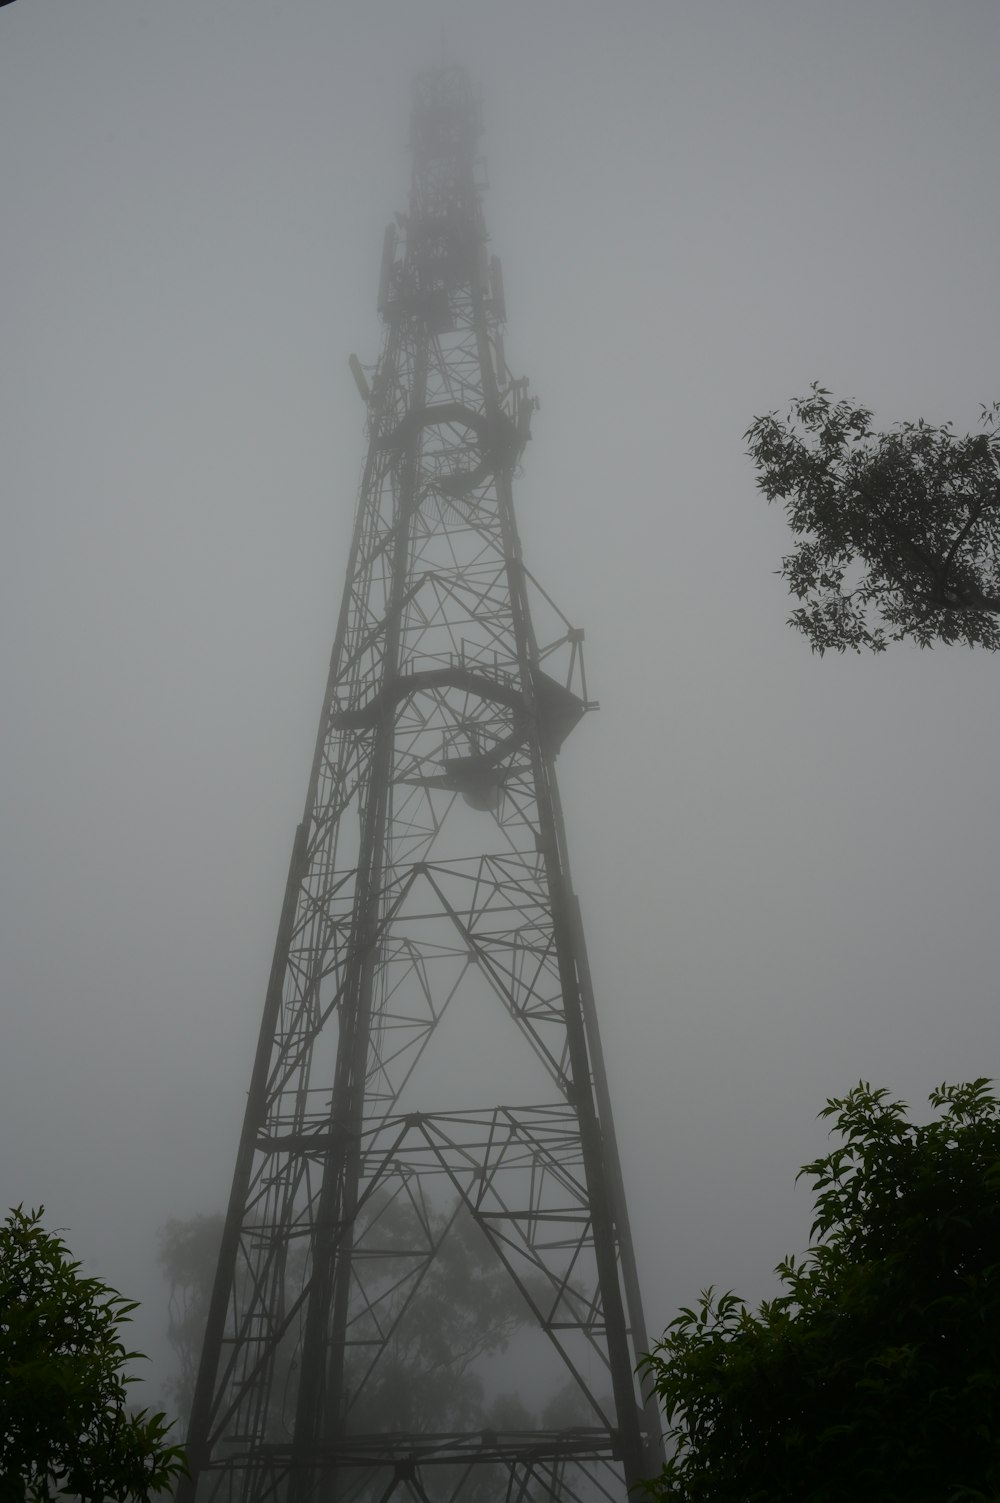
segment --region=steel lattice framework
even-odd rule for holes
[[[418,77],[413,117],[413,180],[409,212],[386,232],[379,303],[387,334],[372,377],[351,357],[368,410],[368,447],[343,599],[303,819],[296,834],[190,1426],[192,1477],[180,1497],[200,1500],[313,1500],[623,1498],[625,1485],[657,1471],[662,1459],[655,1408],[641,1399],[633,1374],[645,1334],[580,916],[572,890],[553,764],[559,746],[588,707],[580,631],[572,628],[523,566],[510,490],[535,404],[504,363],[501,267],[488,253],[481,204],[478,103],[461,68],[443,67]],[[532,1325],[584,1399],[586,1420],[560,1429],[402,1431],[357,1419],[457,1215],[470,1217],[525,1299]],[[519,1103],[519,1079],[497,1078],[494,1103],[440,1111],[419,1098],[417,1064],[471,997],[500,1009],[540,1064],[546,1099]]]

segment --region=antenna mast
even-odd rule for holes
[[[489,256],[481,203],[479,105],[463,69],[447,64],[417,77],[412,122],[413,174],[409,208],[385,233],[378,303],[386,334],[375,372],[351,364],[367,409],[368,446],[337,632],[302,821],[296,832],[190,1424],[191,1475],[180,1502],[431,1500],[617,1498],[663,1465],[657,1411],[638,1391],[633,1368],[647,1344],[579,907],[572,888],[554,768],[557,752],[588,708],[581,631],[571,626],[523,567],[511,487],[536,403],[505,365],[500,262]],[[398,1353],[437,1267],[472,1246],[520,1297],[515,1349],[534,1340],[532,1371],[548,1367],[576,1405],[569,1424],[494,1425],[433,1402],[433,1373],[458,1375],[470,1394],[490,1385],[483,1365],[458,1352],[407,1378]],[[441,1072],[449,1034],[480,1008],[493,1012],[526,1059],[523,1068],[501,1051]]]

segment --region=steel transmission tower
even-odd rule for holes
[[[294,844],[189,1430],[192,1476],[181,1498],[318,1503],[389,1499],[624,1499],[625,1486],[657,1471],[662,1459],[655,1407],[643,1403],[632,1372],[646,1340],[579,910],[572,891],[553,765],[559,746],[588,707],[579,631],[570,627],[522,564],[510,489],[535,404],[503,359],[504,300],[498,260],[489,258],[480,198],[478,102],[462,69],[447,66],[417,78],[412,128],[413,174],[409,213],[385,234],[379,304],[387,333],[372,379],[351,359],[368,411],[369,448],[304,816]],[[450,1358],[428,1354],[422,1377],[399,1367],[402,1338],[453,1238],[471,1238],[522,1311],[522,1325],[499,1368],[498,1385],[569,1384],[577,1404],[568,1424],[473,1429],[445,1405],[434,1419],[435,1379]],[[468,1386],[492,1382],[466,1350],[453,1359]]]

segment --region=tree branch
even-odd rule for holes
[[[948,573],[954,561],[958,549],[969,533],[981,514],[986,502],[985,495],[971,510],[968,520],[956,536],[946,556],[944,563],[944,578],[946,583]]]

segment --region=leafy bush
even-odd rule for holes
[[[862,1499],[888,1503],[993,1503],[1000,1497],[1000,1105],[983,1078],[966,1085],[938,1087],[929,1098],[941,1115],[923,1126],[908,1123],[904,1104],[863,1083],[842,1099],[829,1101],[821,1116],[833,1117],[843,1145],[802,1169],[814,1182],[816,1243],[802,1259],[787,1258],[777,1269],[784,1291],[753,1314],[738,1296],[704,1291],[696,1308],[682,1310],[643,1365],[665,1407],[674,1452],[661,1475],[644,1485],[649,1498],[661,1503],[839,1503]]]

